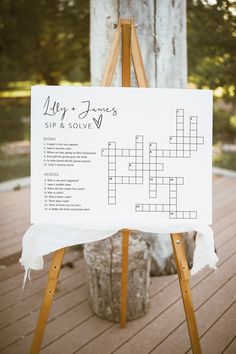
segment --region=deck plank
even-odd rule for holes
[[[147,315],[140,319],[128,323],[125,329],[121,330],[118,324],[103,320],[93,315],[88,305],[83,260],[75,259],[73,269],[66,267],[61,271],[59,288],[54,301],[44,339],[41,354],[68,354],[81,353],[88,354],[135,353],[139,354],[158,353],[173,354],[191,352],[190,345],[178,282],[176,276],[153,278],[150,286],[151,308]],[[191,285],[203,350],[203,354],[218,354],[222,353],[231,354],[236,352],[236,306],[235,292],[236,280],[236,179],[220,177],[213,180],[213,206],[215,238],[215,242],[220,260],[217,272],[206,269],[194,276],[191,280]],[[47,273],[51,256],[46,256],[46,268],[40,272],[34,272],[31,285],[27,285],[23,295],[20,289],[23,274],[19,264],[14,264],[0,271],[0,348],[0,352],[4,354],[20,354],[29,352],[34,329],[40,306],[45,285],[47,281]],[[29,187],[18,191],[1,193],[0,218],[0,259],[20,251],[22,234],[29,225]],[[69,253],[66,259],[74,259]]]

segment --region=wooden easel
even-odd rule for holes
[[[120,19],[115,33],[114,40],[102,82],[102,86],[111,86],[118,59],[121,43],[122,61],[122,87],[131,87],[131,57],[132,59],[137,81],[139,87],[147,87],[147,81],[143,64],[139,45],[134,23],[132,19]],[[190,274],[186,258],[182,234],[174,233],[171,236],[172,244],[176,262],[179,281],[186,317],[193,354],[201,354],[201,350],[197,326],[193,306],[190,287]],[[39,354],[48,317],[51,307],[65,251],[65,248],[55,251],[49,273],[48,282],[35,331],[30,354]],[[126,325],[127,296],[128,280],[128,247],[130,230],[124,229],[122,232],[122,258],[121,293],[121,304],[120,325],[123,329]]]

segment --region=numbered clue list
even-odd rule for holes
[[[94,212],[94,198],[96,194],[96,174],[99,169],[99,161],[101,153],[96,136],[102,136],[101,129],[106,118],[114,118],[117,113],[114,109],[98,98],[97,102],[89,91],[83,88],[43,87],[36,86],[32,88],[31,103],[31,215],[31,222],[76,223],[79,216],[85,219],[88,212]]]
[[[44,184],[43,203],[44,207],[44,211],[88,211],[89,209],[84,207],[78,202],[79,192],[86,192],[86,186],[82,184],[79,178],[70,178],[64,173],[64,169],[78,167],[79,170],[81,165],[90,164],[92,155],[96,155],[96,152],[79,151],[79,144],[75,143],[57,142],[56,137],[43,137],[43,164],[44,176],[43,180]],[[58,172],[51,172],[52,169]]]

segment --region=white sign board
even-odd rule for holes
[[[136,228],[140,225],[152,227],[160,223],[197,224],[195,223],[212,224],[212,92],[207,90],[128,88],[111,88],[36,86],[32,88],[31,125],[31,223],[75,224],[84,229],[97,229],[113,227],[120,228]]]

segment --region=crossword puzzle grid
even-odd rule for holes
[[[151,185],[151,190],[152,188],[156,190],[156,185],[169,185],[169,204],[136,204],[135,207],[136,212],[169,212],[169,218],[174,219],[193,219],[197,218],[197,211],[181,211],[177,210],[177,185],[184,185],[184,177],[158,177],[152,178]]]
[[[112,205],[116,204],[116,184],[143,184],[143,170],[144,172],[143,164],[144,166],[143,159],[143,136],[135,136],[135,149],[116,149],[116,142],[108,142],[108,149],[102,149],[102,156],[108,157],[108,204]],[[130,176],[117,176],[116,171],[116,157],[134,157],[135,162],[129,164],[129,169],[133,175]]]
[[[164,163],[158,163],[158,158],[191,158],[192,152],[198,151],[198,145],[204,144],[204,137],[198,136],[198,121],[196,116],[190,116],[189,121],[189,134],[185,135],[184,109],[176,109],[176,136],[169,136],[169,143],[175,145],[175,149],[157,149],[157,142],[153,142],[149,143],[149,162],[144,162],[144,147],[143,136],[139,135],[135,137],[135,149],[124,149],[116,148],[116,142],[108,142],[108,148],[102,149],[102,156],[108,158],[108,205],[116,205],[116,185],[121,184],[143,184],[144,174],[147,170],[149,174],[149,198],[158,198],[157,186],[165,185],[169,186],[169,204],[135,204],[135,212],[169,212],[169,219],[197,219],[197,211],[179,211],[177,207],[177,186],[184,184],[184,177],[158,177],[158,171],[164,171]],[[128,169],[131,174],[130,176],[118,176],[116,169],[116,158],[129,157],[134,158],[134,162],[129,162]]]

